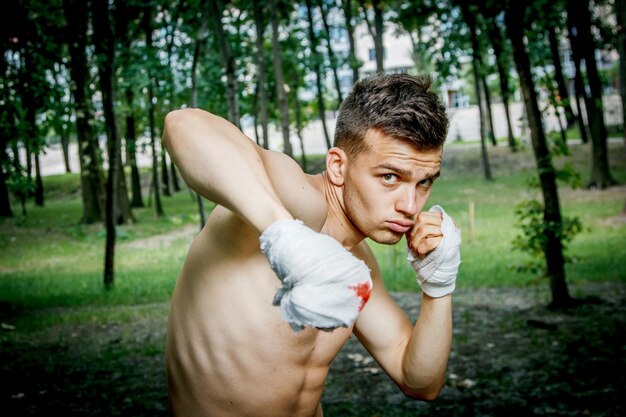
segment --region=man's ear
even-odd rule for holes
[[[346,153],[341,149],[336,147],[332,147],[327,153],[326,158],[326,164],[327,174],[329,179],[333,185],[338,186],[343,186],[345,179],[345,175],[348,161],[348,157]]]

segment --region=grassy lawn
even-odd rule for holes
[[[105,235],[102,225],[82,225],[78,223],[81,213],[78,174],[45,177],[46,205],[42,209],[29,203],[26,218],[0,219],[0,308],[34,308],[95,305],[108,306],[162,302],[169,299],[190,243],[199,226],[195,197],[185,190],[163,199],[166,217],[156,218],[153,206],[134,210],[135,223],[120,227],[116,263],[116,283],[113,291],[104,291],[102,281]],[[512,250],[511,242],[517,233],[514,212],[517,203],[526,198],[540,198],[538,191],[527,186],[527,179],[535,174],[530,148],[512,155],[504,146],[489,149],[494,177],[493,181],[484,181],[478,147],[454,144],[445,152],[442,178],[438,180],[429,204],[440,204],[453,216],[463,232],[462,265],[458,281],[459,287],[548,285],[538,274],[516,272],[516,268],[528,260],[525,254]],[[562,185],[559,192],[564,216],[579,216],[585,230],[575,238],[566,253],[576,261],[567,266],[567,281],[581,283],[592,281],[626,280],[626,269],[622,267],[626,256],[626,220],[620,214],[626,200],[626,188],[620,185],[604,191],[575,189]],[[372,243],[380,263],[387,286],[392,291],[417,291],[413,273],[405,260],[405,245],[385,246]],[[610,143],[611,172],[621,184],[626,183],[626,152],[622,143]],[[558,158],[557,164],[573,163],[584,182],[589,172],[588,147],[572,146],[572,156]],[[468,208],[470,203],[474,204],[474,236],[471,240]],[[14,203],[14,211],[19,212],[19,205]],[[314,163],[319,157],[309,157]]]

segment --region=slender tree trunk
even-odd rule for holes
[[[384,72],[384,56],[383,33],[384,29],[383,25],[382,6],[380,0],[373,0],[374,18],[375,33],[374,40],[376,56],[377,68],[377,72]]]
[[[34,155],[35,165],[35,205],[42,207],[44,206],[44,190],[41,172],[40,152],[38,152]]]
[[[2,131],[0,134],[0,217],[12,217],[13,213],[11,207],[10,197],[7,184],[9,161],[8,155],[6,151],[8,140],[8,132]],[[0,128],[10,129],[6,125],[12,122],[5,119],[0,124]]]
[[[294,104],[296,124],[296,129],[297,135],[299,139],[301,150],[301,163],[302,169],[306,174],[307,170],[307,160],[306,153],[304,145],[304,141],[302,133],[302,124],[301,109],[301,105],[299,97],[299,88],[296,88],[294,95]]]
[[[106,207],[105,211],[106,239],[104,274],[104,286],[108,289],[113,287],[115,280],[114,268],[115,264],[116,226],[116,212],[120,172],[120,139],[114,109],[114,91],[115,41],[113,37],[109,15],[108,0],[92,0],[93,32],[98,64],[100,90],[102,95],[102,103],[108,141],[108,154],[109,170],[106,188]]]
[[[589,142],[588,135],[588,127],[583,112],[583,108],[586,96],[586,94],[580,66],[581,65],[580,58],[576,58],[576,54],[573,53],[575,69],[575,74],[574,79],[577,113],[576,115],[582,143],[586,144]]]
[[[487,140],[485,115],[482,96],[483,94],[483,90],[480,85],[479,65],[475,59],[472,66],[475,82],[475,90],[477,98],[478,110],[479,110],[480,126],[481,156],[485,178],[487,180],[492,180],[493,178],[491,171],[487,147]]]
[[[264,42],[265,22],[263,8],[260,2],[254,0],[253,5],[253,10],[256,32],[255,47],[256,45],[257,75],[257,100],[260,122],[262,130],[262,137],[261,146],[266,149],[269,149],[268,123],[269,124],[268,100],[266,88],[267,79],[266,70],[266,65]]]
[[[345,17],[345,21],[346,29],[348,37],[349,45],[349,65],[352,70],[352,85],[358,81],[359,77],[359,73],[360,63],[356,56],[355,49],[356,49],[356,45],[354,37],[354,27],[352,23],[352,4],[351,0],[343,0],[342,3]]]
[[[283,72],[281,51],[278,37],[279,35],[278,18],[275,0],[268,0],[268,9],[270,13],[270,18],[272,30],[272,48],[274,72],[279,106],[280,117],[284,148],[284,153],[293,158],[293,152],[290,140],[289,114],[288,99]]]
[[[602,99],[602,87],[596,64],[595,55],[596,48],[591,33],[591,26],[589,4],[589,0],[584,0],[580,2],[568,2],[568,25],[574,29],[569,33],[578,40],[572,44],[572,48],[580,48],[577,53],[579,57],[584,58],[587,74],[590,97],[586,98],[585,105],[587,112],[592,144],[591,174],[588,186],[603,189],[615,183],[609,170],[607,144],[607,132],[604,120],[604,115]]]
[[[81,219],[82,223],[93,223],[101,221],[104,209],[104,185],[97,145],[92,129],[91,112],[89,101],[86,95],[87,87],[87,76],[89,72],[86,56],[88,11],[86,3],[78,0],[64,0],[64,15],[67,22],[67,27],[71,32],[69,46],[70,68],[72,92],[74,99],[77,137],[81,175],[81,186],[83,206],[83,211]]]
[[[491,97],[489,89],[487,83],[485,75],[481,73],[481,83],[483,88],[485,101],[485,111],[487,118],[487,132],[489,140],[493,146],[497,146],[497,141],[495,135],[491,102]]]
[[[571,128],[575,123],[576,119],[571,107],[568,89],[563,75],[563,71],[559,51],[559,41],[557,35],[555,25],[547,25],[548,35],[554,69],[555,79],[558,87],[559,99],[558,101],[560,105],[564,110],[567,122],[567,128]]]
[[[511,121],[509,100],[511,95],[509,87],[508,62],[509,57],[505,55],[503,47],[504,40],[500,29],[492,17],[487,20],[487,28],[492,46],[494,50],[494,54],[496,59],[496,67],[498,72],[500,89],[507,125],[508,143],[509,148],[513,152],[517,152],[517,146],[513,132],[513,129]]]
[[[529,58],[524,46],[524,20],[526,5],[521,2],[513,2],[505,14],[506,25],[513,51],[514,59],[516,65],[528,118],[534,154],[537,164],[544,201],[544,217],[545,233],[547,241],[544,249],[547,265],[547,273],[549,278],[552,295],[551,307],[558,308],[569,305],[572,300],[569,293],[565,277],[563,250],[559,232],[562,227],[562,221],[555,172],[541,122],[541,113],[539,109]]]
[[[131,87],[127,87],[125,93],[127,105],[126,124],[126,145],[128,157],[128,162],[130,166],[131,174],[131,207],[140,208],[145,206],[143,201],[141,185],[141,177],[137,162],[136,140],[137,140],[135,115],[133,109],[134,94]]]
[[[618,51],[620,58],[620,88],[622,108],[622,123],[624,144],[626,145],[626,0],[615,0],[614,6],[617,24],[616,26]]]
[[[240,122],[239,105],[237,100],[238,94],[237,82],[235,68],[235,60],[230,48],[224,29],[222,19],[224,7],[221,0],[210,0],[208,3],[210,9],[209,13],[213,26],[213,31],[215,35],[219,49],[221,62],[224,69],[227,81],[227,99],[229,107],[229,119],[235,126],[240,127]]]
[[[201,26],[195,41],[191,73],[190,107],[195,109],[197,106],[197,65],[202,47],[206,41],[207,23],[207,19],[203,15]],[[204,204],[204,200],[200,194],[196,193],[189,188],[190,192],[195,193],[198,208],[199,220],[199,226],[201,232],[206,222],[206,217]]]
[[[152,156],[152,188],[155,198],[155,212],[157,217],[162,217],[165,215],[161,199],[161,191],[159,181],[159,175],[158,171],[159,161],[159,153],[156,142],[155,113],[154,92],[155,78],[148,66],[148,75],[149,79],[148,90],[148,110],[149,124],[150,140]],[[148,59],[154,59],[152,36],[153,31],[152,24],[152,18],[149,6],[144,9],[143,23],[146,39],[146,44]]]
[[[332,71],[338,98],[336,107],[338,110],[340,106],[343,99],[338,71],[338,62],[333,50],[330,35],[330,28],[327,19],[327,11],[324,7],[324,0],[318,0],[318,4],[321,14],[322,21],[325,29],[324,35],[327,45],[328,55],[331,66]]]
[[[317,50],[318,41],[314,30],[313,23],[311,0],[306,0],[309,37],[311,45],[311,55],[316,76],[317,101],[318,103],[318,114],[322,125],[324,136],[328,150],[332,146],[326,123],[326,114],[322,82],[323,78],[322,65],[322,59]]]
[[[363,11],[364,19],[367,25],[369,32],[373,39],[374,43],[375,56],[377,65],[377,72],[381,73],[384,72],[384,56],[383,33],[384,28],[382,14],[382,7],[379,0],[372,0],[372,7],[374,11],[374,25],[370,22],[367,11],[367,7],[364,1],[360,0],[359,2]]]
[[[478,39],[476,33],[476,27],[475,14],[470,12],[466,3],[461,3],[461,10],[465,21],[469,28],[473,59],[472,66],[476,97],[479,111],[480,123],[481,149],[481,153],[485,177],[488,181],[493,179],[491,171],[486,143],[487,130],[486,117],[483,97],[485,90],[481,85],[481,74],[482,70],[481,66],[480,51]]]

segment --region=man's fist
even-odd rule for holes
[[[323,329],[351,326],[369,298],[372,286],[369,268],[364,262],[353,255],[332,237],[316,232],[297,220],[280,220],[269,226],[260,236],[261,250],[267,257],[271,267],[282,282],[283,286],[277,290],[273,304],[280,307],[281,317],[288,322],[294,330],[300,330],[307,326]]]
[[[417,281],[423,292],[432,297],[441,297],[454,291],[457,273],[461,261],[460,254],[461,234],[454,222],[440,206],[433,206],[430,211],[421,213],[414,227],[407,236],[409,254],[407,258],[417,273]]]

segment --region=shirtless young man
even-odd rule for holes
[[[335,146],[327,152],[325,173],[307,176],[292,159],[283,154],[262,149],[226,120],[198,109],[171,111],[165,119],[164,140],[168,151],[190,188],[217,204],[201,233],[193,241],[173,295],[167,332],[167,368],[171,408],[175,416],[322,417],[320,400],[330,363],[352,333],[407,396],[425,400],[435,399],[444,383],[452,331],[451,297],[459,261],[457,243],[445,261],[431,262],[440,278],[420,277],[423,292],[420,312],[415,327],[386,291],[376,259],[364,239],[392,245],[406,235],[419,278],[422,261],[437,253],[448,237],[442,230],[447,214],[422,211],[440,170],[442,147],[449,126],[445,110],[435,94],[429,91],[431,79],[406,75],[378,75],[359,81],[341,107],[335,135]],[[343,265],[355,261],[367,266],[367,280],[361,283],[354,323],[350,321],[337,326],[315,325],[334,315],[334,311],[313,312],[299,309],[312,320],[299,327],[285,320],[282,306],[271,303],[283,279],[308,280],[301,289],[326,279]],[[277,254],[279,264],[292,262],[289,278],[279,277],[268,261],[270,256],[260,250],[260,235],[276,224],[296,225],[295,218],[305,222],[307,233],[285,236],[280,248],[292,255]],[[325,291],[341,283],[341,276],[319,291],[313,290],[303,299],[335,310],[355,301],[347,298],[334,307],[324,305]],[[328,241],[341,243],[331,257],[317,251]],[[319,276],[309,276],[308,264]],[[308,238],[315,242],[306,247]]]

